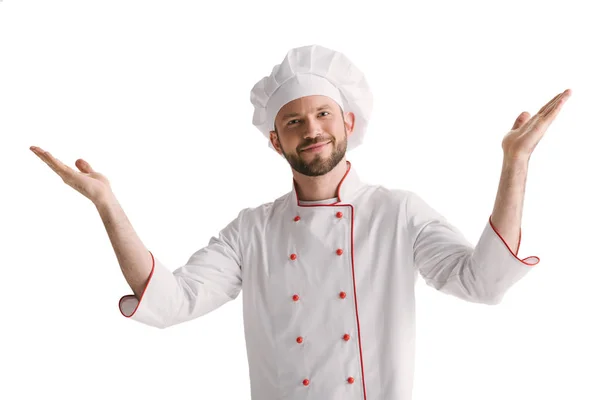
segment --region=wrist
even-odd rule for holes
[[[522,157],[509,156],[505,154],[503,160],[503,170],[509,169],[510,170],[527,170],[529,162],[529,157]]]
[[[113,206],[118,205],[119,205],[119,203],[117,199],[114,195],[115,194],[110,194],[103,196],[100,198],[93,201],[94,204],[98,210],[102,210],[113,207]]]

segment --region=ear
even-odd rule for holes
[[[347,132],[347,135],[350,136],[353,132],[355,124],[355,114],[352,112],[347,112],[345,113],[344,114],[344,124],[346,128]]]
[[[283,155],[279,141],[277,134],[275,131],[270,131],[270,139],[271,143],[277,152],[281,155]]]

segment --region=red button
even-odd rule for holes
[[[336,215],[337,218],[342,218],[343,214],[342,212],[337,212]]]
[[[296,339],[297,343],[302,343],[303,342],[303,338],[301,337],[299,337]]]
[[[300,216],[296,216],[294,219],[295,222],[296,220],[296,222],[300,220]]]
[[[342,292],[339,293],[339,297],[343,299],[344,298],[346,297],[346,293],[342,291]]]
[[[336,253],[338,254],[336,255],[341,255],[343,254],[343,250],[341,249],[337,249]]]
[[[309,381],[308,379],[304,379],[303,382],[304,386],[308,386],[309,385]]]
[[[295,260],[297,257],[297,255],[295,254],[291,254],[290,257],[291,260]]]
[[[294,301],[298,301],[299,299],[299,297],[296,293],[295,296],[294,294],[292,298],[293,300]]]
[[[350,340],[350,336],[349,334],[345,334],[343,337],[344,340],[346,341]]]
[[[353,377],[349,377],[347,380],[349,384],[350,382],[350,384],[354,383],[354,379]]]

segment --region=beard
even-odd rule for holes
[[[298,151],[292,152],[287,152],[282,148],[284,156],[292,168],[299,173],[304,175],[313,177],[323,175],[331,171],[344,158],[347,148],[347,132],[344,125],[344,138],[339,142],[332,136],[328,139],[314,140],[310,142],[303,143],[300,147],[303,148],[310,145],[329,141],[333,148],[329,156],[323,156],[318,152],[309,163],[303,160]]]

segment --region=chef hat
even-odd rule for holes
[[[275,66],[270,75],[263,78],[252,87],[250,100],[254,107],[253,124],[269,139],[270,135],[270,131],[274,130],[274,120],[279,110],[287,103],[301,97],[313,95],[324,95],[330,97],[339,104],[344,112],[353,112],[355,116],[354,132],[348,139],[348,151],[362,143],[371,113],[373,100],[370,88],[363,75],[351,62],[348,58],[341,53],[318,45],[312,45],[292,49],[287,54],[282,63]],[[268,140],[269,147],[275,150],[270,141]]]

